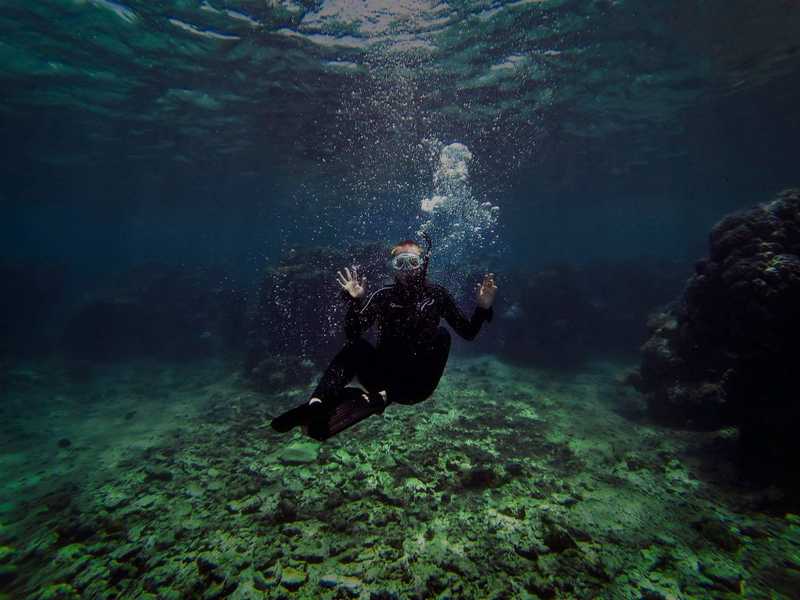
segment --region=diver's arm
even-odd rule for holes
[[[450,293],[443,289],[442,292],[444,307],[443,317],[458,335],[467,340],[473,340],[479,332],[484,321],[491,322],[493,315],[493,309],[490,305],[487,309],[481,306],[476,306],[471,318],[469,320],[461,309],[460,309]]]
[[[366,277],[358,278],[357,267],[353,267],[352,273],[349,268],[345,267],[344,274],[340,271],[337,272],[337,280],[342,290],[342,296],[350,303],[345,318],[345,333],[348,340],[356,339],[373,324],[376,314],[373,309],[368,311],[372,294],[365,302]]]
[[[377,292],[373,292],[373,294],[366,298],[362,297],[354,298],[345,292],[344,295],[349,303],[345,319],[345,332],[347,340],[353,340],[359,337],[373,325],[377,316],[377,307],[379,303],[375,301],[373,297]]]

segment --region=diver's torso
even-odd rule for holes
[[[444,309],[440,288],[433,284],[426,283],[421,286],[409,287],[393,284],[380,299],[380,309],[378,318],[379,346],[396,345],[410,347],[423,346],[429,343],[435,338]]]

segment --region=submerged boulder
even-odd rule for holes
[[[661,261],[596,262],[584,265],[557,265],[531,273],[504,274],[498,279],[501,290],[498,300],[497,318],[487,330],[487,335],[494,340],[494,350],[502,356],[539,364],[565,366],[577,364],[594,356],[606,356],[611,353],[634,353],[648,334],[644,324],[647,314],[680,290],[685,266],[679,263]]]
[[[645,393],[651,413],[658,418],[675,425],[714,428],[730,424],[739,426],[743,459],[757,467],[761,473],[785,474],[787,465],[800,463],[800,436],[796,433],[800,417],[800,405],[797,401],[796,345],[800,336],[800,189],[787,189],[775,198],[754,208],[725,217],[711,230],[708,256],[698,262],[681,298],[669,311],[650,320],[651,336],[642,348],[639,389]]]
[[[228,282],[224,274],[198,269],[189,269],[152,264],[131,270],[121,277],[108,289],[97,294],[95,298],[81,306],[68,322],[62,340],[63,349],[69,357],[99,361],[135,357],[188,358],[206,356],[237,348],[242,343],[245,308],[245,295]]]

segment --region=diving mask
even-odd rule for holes
[[[411,252],[402,252],[391,258],[390,263],[393,269],[397,271],[410,271],[419,269],[422,265],[422,259],[418,254]]]

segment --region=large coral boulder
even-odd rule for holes
[[[680,301],[669,312],[651,321],[651,337],[643,347],[640,389],[645,392],[653,415],[675,424],[714,428],[728,423],[739,426],[744,459],[757,464],[762,471],[784,472],[787,462],[800,462],[800,404],[797,400],[797,345],[800,338],[800,189],[783,190],[774,200],[725,218],[714,227],[709,238],[709,257],[699,261]]]

